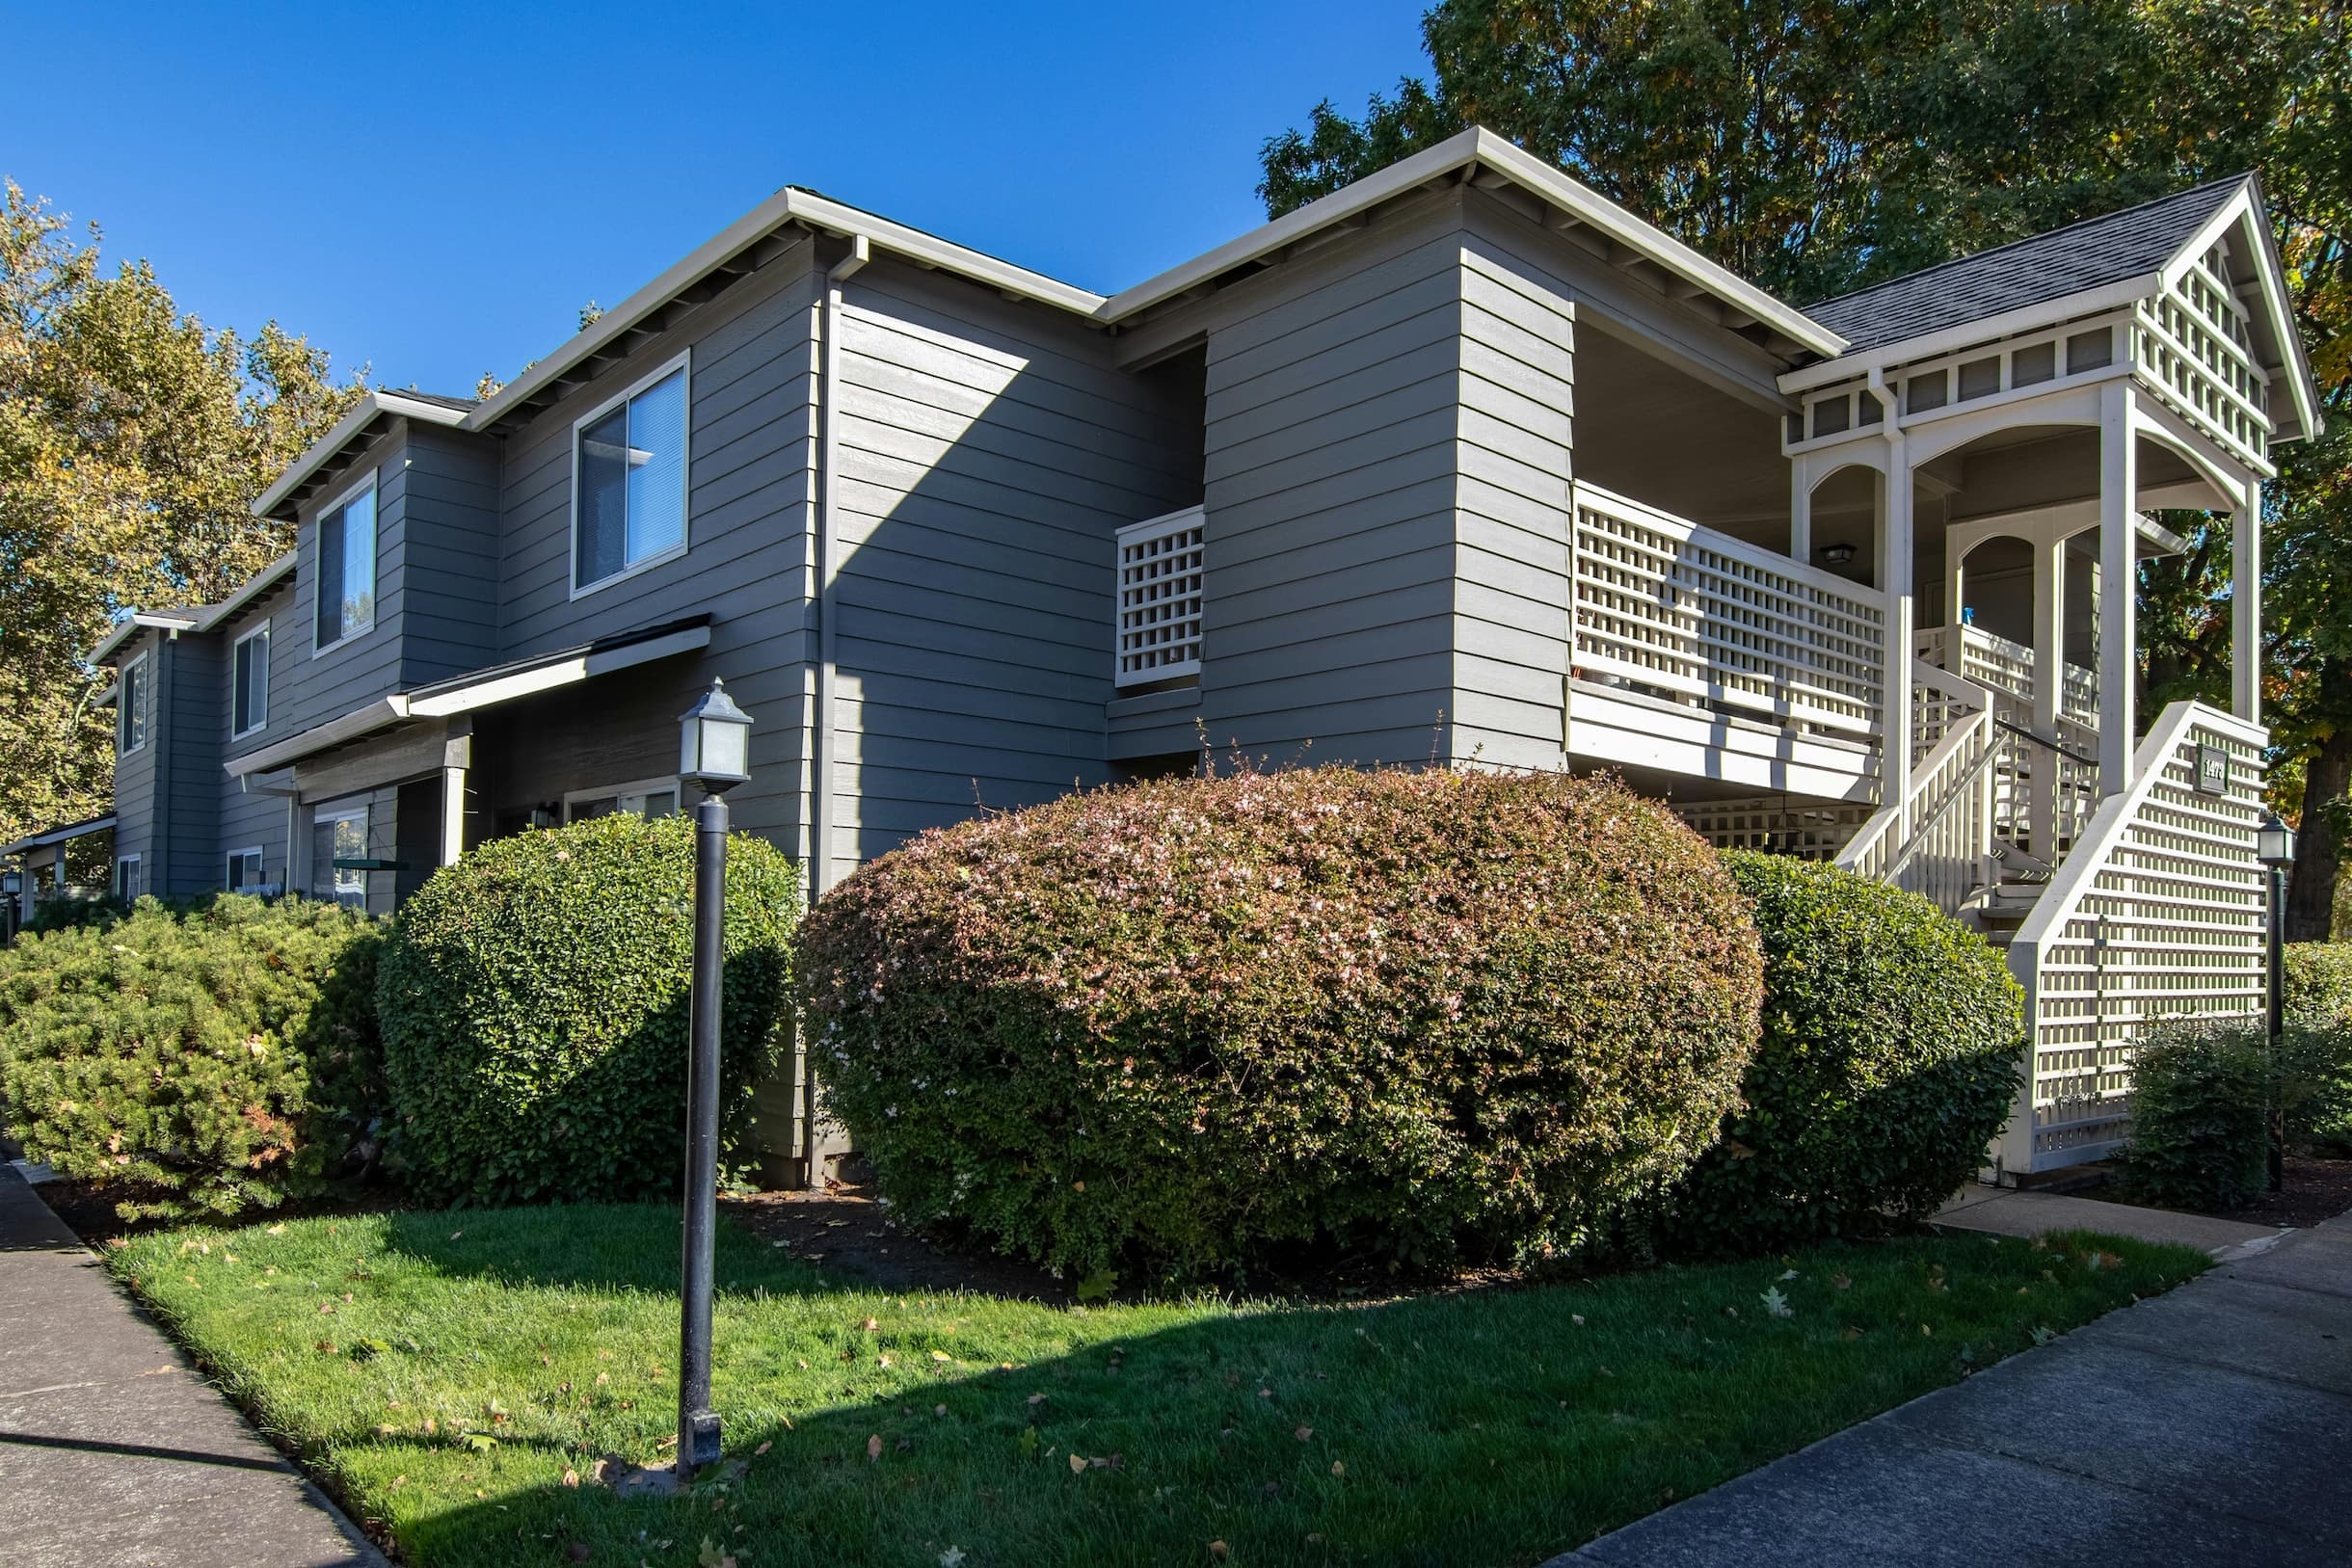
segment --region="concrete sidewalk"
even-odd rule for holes
[[[2352,1561],[2352,1215],[2312,1230],[2218,1242],[2226,1247],[2263,1241],[2178,1289],[2133,1306],[1613,1533],[1555,1562],[1611,1565],[1950,1565],[1961,1568],[2094,1563],[2339,1565]],[[2054,1229],[2083,1228],[2079,1214],[1997,1210],[2004,1227],[2047,1213]]]
[[[103,1268],[13,1170],[0,1163],[0,1563],[14,1568],[385,1568],[385,1560],[194,1369],[111,1281]]]

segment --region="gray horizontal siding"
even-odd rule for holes
[[[1463,247],[1461,276],[1463,289],[1460,465],[1455,581],[1457,757],[1501,766],[1555,769],[1564,765],[1562,703],[1568,657],[1569,547],[1575,309],[1563,283],[1536,261],[1487,235],[1475,236]]]
[[[303,507],[297,537],[297,560],[291,616],[279,616],[274,633],[270,732],[273,739],[294,735],[399,689],[402,683],[401,629],[404,601],[403,542],[407,483],[408,424],[401,420],[361,455],[340,480]],[[372,468],[377,477],[377,600],[373,627],[320,653],[314,652],[318,514]],[[238,743],[238,750],[253,750],[251,741]]]
[[[1075,325],[889,262],[875,262],[845,288],[841,364],[836,659],[835,864],[839,872],[920,831],[989,810],[1029,805],[1108,780],[1105,705],[1110,697],[1115,529],[1178,508],[1197,492],[1195,415],[1153,381],[1115,368],[1106,339]]]
[[[419,426],[407,442],[403,524],[401,655],[403,683],[413,686],[468,672],[498,661],[499,449],[494,439]]]
[[[1205,591],[1200,721],[1209,743],[1285,760],[1396,761],[1429,757],[1452,708],[1453,606],[1461,302],[1459,225],[1449,208],[1403,229],[1342,245],[1262,286],[1243,286],[1207,325]]]

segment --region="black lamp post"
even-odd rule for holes
[[[2269,1116],[2268,1183],[2271,1192],[2283,1189],[2285,1137],[2281,1054],[2284,1026],[2284,914],[2285,874],[2295,856],[2295,834],[2275,811],[2266,811],[2257,830],[2257,855],[2268,873],[2267,970],[2266,1017],[2271,1085]]]
[[[749,715],[737,707],[715,678],[711,687],[682,718],[681,782],[706,791],[696,813],[695,923],[690,1001],[689,1104],[684,1189],[680,1418],[676,1476],[682,1482],[721,1456],[720,1419],[710,1407],[711,1331],[721,1031],[721,986],[726,843],[730,824],[724,792],[747,780]]]

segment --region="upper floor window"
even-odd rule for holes
[[[270,626],[266,622],[239,637],[233,645],[231,680],[232,738],[261,729],[267,722],[269,669]]]
[[[315,650],[322,651],[373,626],[377,567],[377,488],[373,473],[320,515],[317,528]]]
[[[686,547],[687,361],[682,355],[575,424],[573,596],[682,553]]]
[[[117,702],[118,753],[126,756],[139,750],[146,744],[147,734],[148,655],[144,652],[123,663],[120,674]]]

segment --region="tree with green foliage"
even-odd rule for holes
[[[293,543],[290,526],[250,515],[249,502],[361,395],[361,380],[334,381],[328,355],[269,322],[250,341],[181,311],[145,260],[102,269],[96,226],[77,240],[67,219],[10,180],[0,202],[0,840],[103,811],[112,784],[112,725],[93,702],[105,681],[84,659],[121,610],[216,600]]]
[[[1286,212],[1477,122],[1547,159],[1720,262],[1790,299],[1809,302],[2214,178],[2258,171],[2330,429],[2321,439],[2280,448],[2281,478],[2265,490],[2266,695],[2276,746],[2273,794],[2303,825],[2288,927],[2295,940],[2325,938],[2352,811],[2352,4],[2344,0],[1440,0],[1422,24],[1432,73],[1372,97],[1360,119],[1320,103],[1306,123],[1264,143],[1260,190],[1270,216]],[[2191,541],[2188,554],[2144,565],[2139,586],[2147,717],[2176,696],[2225,697],[2231,682],[2228,518],[2192,514],[2166,519]]]

